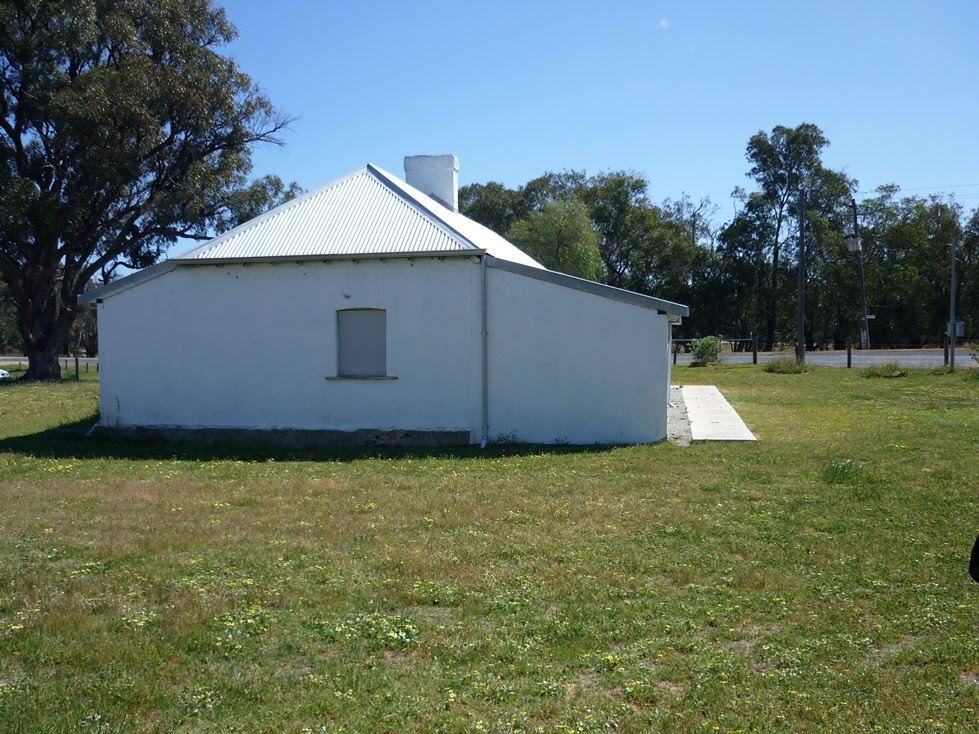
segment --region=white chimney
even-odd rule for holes
[[[435,199],[454,212],[458,212],[458,174],[459,166],[458,159],[453,155],[425,155],[421,156],[408,156],[404,158],[405,182]]]

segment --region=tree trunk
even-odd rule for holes
[[[45,347],[40,349],[33,349],[29,348],[25,350],[29,365],[23,380],[32,381],[61,381],[61,366],[59,360],[59,348]]]
[[[774,340],[776,328],[776,302],[774,297],[770,296],[768,300],[767,309],[766,326],[765,343],[762,351],[771,352],[774,348]]]
[[[774,340],[776,332],[777,318],[778,288],[779,248],[777,239],[773,251],[772,271],[770,279],[769,290],[766,306],[766,324],[765,343],[763,351],[773,351],[774,347]]]
[[[749,336],[754,339],[758,334],[757,329],[760,311],[761,289],[761,266],[763,255],[762,244],[758,244],[754,265],[753,300]]]
[[[48,286],[46,291],[43,284],[35,284],[35,291],[16,303],[18,310],[18,325],[22,336],[24,351],[28,359],[28,369],[23,379],[29,381],[57,381],[61,379],[61,369],[58,359],[65,347],[75,316],[74,308],[60,302],[64,295],[58,291],[56,286]]]
[[[766,332],[764,351],[772,351],[774,347],[774,342],[777,320],[777,306],[780,248],[780,240],[781,226],[783,222],[783,213],[785,202],[783,201],[777,214],[776,225],[773,247],[771,280],[767,305]]]

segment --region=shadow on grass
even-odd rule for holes
[[[223,441],[219,442],[169,441],[152,434],[126,439],[89,437],[88,432],[99,419],[96,413],[86,418],[32,434],[0,439],[0,452],[11,452],[46,458],[150,460],[211,461],[237,461],[256,462],[271,461],[350,462],[368,459],[397,460],[408,458],[485,459],[546,454],[551,455],[609,452],[618,447],[613,445],[555,445],[502,443],[489,445],[485,450],[476,446],[432,448],[383,446],[320,448],[294,448],[278,445],[270,441]]]

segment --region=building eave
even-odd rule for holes
[[[118,294],[168,273],[177,268],[177,263],[171,259],[143,269],[124,277],[104,285],[95,290],[84,293],[79,297],[78,302],[80,306],[90,304]]]
[[[263,257],[247,257],[200,259],[187,259],[179,258],[169,261],[183,267],[203,267],[236,264],[264,264],[326,262],[346,261],[377,260],[444,259],[478,257],[484,254],[484,250],[472,249],[470,250],[438,250],[432,251],[351,253]]]
[[[584,279],[550,270],[531,267],[490,256],[487,260],[487,267],[516,274],[609,299],[657,311],[666,315],[679,318],[689,315],[689,308],[685,305],[679,304],[650,296]]]
[[[79,299],[79,305],[87,305],[111,297],[168,273],[179,267],[200,268],[234,265],[334,262],[380,261],[391,260],[479,258],[485,255],[485,250],[473,249],[461,251],[396,252],[386,253],[338,254],[271,257],[254,257],[207,259],[192,259],[174,258],[139,271],[84,294]]]

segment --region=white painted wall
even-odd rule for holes
[[[490,440],[503,436],[526,442],[553,443],[643,443],[663,440],[666,436],[666,415],[670,374],[667,317],[647,309],[491,268],[488,273]]]
[[[98,306],[101,362],[102,425],[205,428],[396,429],[469,431],[473,442],[481,438],[480,266],[465,257],[440,260],[376,260],[183,267],[107,298]],[[489,438],[546,443],[643,443],[665,439],[670,362],[667,318],[653,311],[496,269],[488,269],[489,370]],[[350,308],[386,308],[388,373],[398,380],[326,380],[337,375],[336,310]]]
[[[237,428],[478,430],[480,423],[479,265],[466,258],[442,260],[375,260],[184,267],[106,299],[99,307],[103,426],[165,426]],[[398,380],[326,380],[337,375],[336,310],[362,307],[387,309],[387,372]]]

